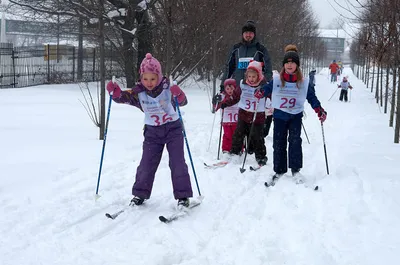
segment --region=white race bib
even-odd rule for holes
[[[147,95],[145,91],[138,94],[141,106],[145,114],[145,121],[144,119],[145,124],[153,126],[158,126],[180,119],[174,108],[171,102],[172,95],[169,89],[164,89],[158,97],[154,98]]]
[[[285,87],[282,87],[281,81],[279,77],[273,79],[272,104],[273,108],[292,114],[297,114],[303,112],[304,108],[304,104],[307,96],[309,82],[308,78],[304,78],[303,82],[300,83],[300,87],[298,88],[296,83],[285,82]]]
[[[239,108],[240,108],[246,111],[253,112],[264,112],[265,110],[265,98],[260,99],[258,104],[257,105],[258,100],[254,95],[256,88],[255,88],[243,83],[244,82],[240,81],[240,87],[242,91],[242,92],[239,103]]]

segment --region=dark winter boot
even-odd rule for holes
[[[265,186],[267,187],[274,186],[276,182],[277,181],[285,174],[279,174],[275,173],[272,178],[270,182],[265,182]]]
[[[178,199],[178,208],[185,207],[189,207],[190,202],[188,198],[181,198],[183,199]]]
[[[266,157],[260,159],[256,159],[257,163],[259,164],[257,165],[264,166],[265,166],[268,160],[268,158]]]
[[[301,184],[305,182],[304,180],[304,176],[301,174],[299,169],[291,169],[293,178],[296,183],[297,184]]]
[[[137,205],[142,205],[145,199],[143,199],[137,196],[134,196],[131,201],[130,205],[134,205],[132,204],[139,206]]]

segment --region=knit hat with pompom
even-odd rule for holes
[[[158,81],[157,85],[159,85],[161,83],[162,79],[162,73],[161,66],[159,62],[156,58],[153,57],[151,53],[147,53],[145,57],[141,63],[140,68],[140,73],[141,77],[144,73],[149,73],[156,74],[158,77]]]
[[[282,64],[284,65],[285,63],[292,62],[296,63],[297,66],[300,66],[300,61],[298,53],[298,49],[297,49],[296,45],[290,44],[285,47],[285,53],[284,58]]]
[[[235,86],[233,87],[236,88],[237,84],[236,85],[236,80],[234,79],[228,78],[230,79],[226,79],[224,82],[224,87],[228,86],[229,85]]]

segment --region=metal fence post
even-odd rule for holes
[[[50,82],[50,44],[47,44],[47,48],[46,46],[47,52],[47,80],[49,84]]]
[[[96,52],[96,48],[93,48],[93,61],[92,76],[92,80],[94,83],[95,79],[95,64]]]
[[[72,59],[73,63],[72,68],[72,82],[75,82],[75,45],[72,49]]]

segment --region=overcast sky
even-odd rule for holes
[[[335,20],[333,19],[340,17],[339,12],[346,17],[354,17],[350,13],[338,5],[341,5],[347,9],[348,8],[354,12],[356,10],[351,5],[359,6],[356,0],[309,0],[310,3],[316,15],[320,22],[320,27],[325,28]]]

